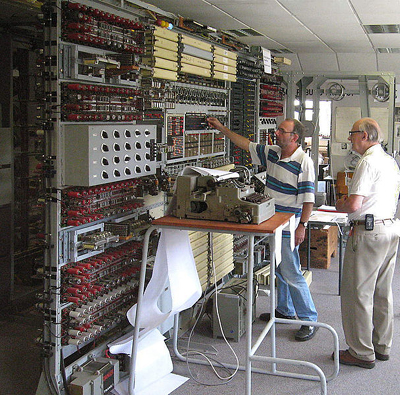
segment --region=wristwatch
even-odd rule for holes
[[[306,230],[308,226],[308,222],[299,221],[301,222],[299,223],[303,225]]]

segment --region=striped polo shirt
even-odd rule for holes
[[[297,220],[301,217],[302,207],[303,203],[315,202],[314,192],[315,190],[314,185],[315,175],[313,161],[299,146],[295,152],[289,157],[281,160],[281,148],[276,145],[272,145],[266,146],[251,142],[249,148],[253,164],[265,166],[267,175],[266,178],[266,191],[271,197],[275,198],[275,208],[276,212],[285,212],[295,214]]]

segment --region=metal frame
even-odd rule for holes
[[[344,237],[343,233],[345,229],[348,225],[347,224],[347,220],[343,222],[335,221],[325,221],[309,219],[308,223],[307,232],[307,270],[310,270],[311,254],[311,228],[314,227],[313,229],[319,229],[324,226],[328,225],[333,226],[337,226],[338,230],[339,242],[338,241],[339,249],[339,255],[338,259],[339,263],[338,284],[338,294],[340,297],[341,291],[342,276],[343,266],[343,257],[344,259],[343,250]]]
[[[388,149],[389,153],[393,153],[394,141],[393,131],[394,123],[395,93],[395,74],[388,72],[368,72],[356,74],[352,72],[305,73],[299,72],[292,72],[290,73],[283,73],[284,80],[287,86],[286,107],[286,115],[289,117],[294,117],[295,110],[294,101],[297,95],[297,87],[300,91],[299,98],[301,105],[305,100],[306,89],[311,86],[313,87],[313,122],[316,128],[312,141],[311,157],[312,157],[314,164],[316,179],[318,179],[318,161],[319,139],[317,138],[319,133],[319,103],[322,92],[321,86],[328,80],[354,80],[359,82],[359,92],[353,92],[360,96],[361,117],[369,117],[370,113],[368,81],[376,80],[380,82],[385,82],[389,87],[389,97],[387,104],[389,109],[388,138]],[[300,111],[300,121],[304,120],[302,111]]]
[[[321,394],[327,394],[327,382],[335,378],[339,372],[339,342],[337,333],[331,326],[323,323],[316,322],[312,325],[324,328],[331,332],[333,336],[334,354],[334,372],[326,377],[323,371],[315,364],[305,361],[277,358],[276,353],[276,323],[309,325],[310,321],[280,319],[275,317],[275,287],[272,286],[270,292],[270,304],[271,318],[262,332],[252,347],[252,314],[246,314],[246,358],[245,365],[238,368],[246,372],[246,395],[251,395],[251,372],[317,381],[321,382]],[[225,228],[207,227],[207,220],[204,226],[187,226],[180,224],[179,229],[186,230],[235,234],[247,234],[249,239],[248,248],[247,300],[246,307],[248,312],[252,312],[253,286],[254,242],[255,236],[267,236],[269,240],[271,262],[279,259],[276,255],[276,246],[280,244],[279,240],[282,229],[289,221],[290,229],[294,229],[294,215],[288,220],[282,221],[271,233],[261,232],[256,230],[246,231],[235,229],[229,230]],[[144,291],[145,277],[148,255],[149,238],[153,231],[161,229],[176,229],[178,225],[168,224],[167,220],[160,224],[156,220],[146,233],[144,239],[141,272],[139,283],[139,289],[130,363],[129,395],[135,395],[135,378],[134,373],[136,369],[141,311],[141,305]],[[200,364],[207,364],[206,361],[190,358],[186,359],[178,350],[179,313],[174,316],[173,348],[174,353],[180,360]],[[317,375],[301,374],[277,370],[277,364],[284,364],[308,367],[316,371]],[[271,334],[271,357],[255,355],[262,342],[269,333]],[[252,368],[252,361],[262,361],[272,364],[271,370]],[[271,279],[275,278],[275,265],[271,263]],[[233,369],[237,369],[235,365],[227,363],[223,366]],[[294,248],[293,231],[291,231],[291,241]],[[275,284],[272,279],[270,284]]]

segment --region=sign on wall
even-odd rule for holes
[[[336,107],[335,126],[335,142],[348,142],[349,132],[355,122],[361,118],[361,109],[358,107]],[[375,119],[380,126],[383,134],[383,137],[385,144],[388,140],[389,112],[389,108],[377,107],[370,108],[371,118]]]

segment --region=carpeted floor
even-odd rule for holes
[[[396,394],[400,392],[400,376],[397,372],[400,368],[400,271],[397,267],[393,284],[395,307],[395,329],[394,342],[389,362],[376,361],[376,368],[370,370],[340,365],[339,375],[328,383],[327,394],[334,395],[368,394],[369,395]],[[331,356],[333,349],[333,338],[330,332],[325,329],[321,328],[312,340],[305,342],[298,342],[294,340],[294,334],[300,326],[278,324],[277,329],[277,357],[302,360],[317,364],[328,377],[333,371],[333,363]],[[341,324],[340,305],[340,298],[338,294],[338,261],[334,259],[329,269],[312,269],[313,275],[313,281],[310,288],[319,314],[319,321],[330,325],[337,331],[341,350],[347,348],[344,340],[344,336]],[[221,381],[215,376],[210,367],[190,363],[190,369],[195,379],[204,384],[199,384],[192,378],[179,388],[172,395],[245,394],[245,373],[240,370],[229,383],[221,385]],[[252,395],[266,394],[289,395],[316,395],[321,393],[321,388],[319,382],[260,374],[252,374]],[[201,322],[192,340],[214,346],[218,354],[214,356],[218,361],[234,363],[234,357],[222,339],[213,339],[210,321],[206,316]],[[259,314],[269,310],[269,298],[261,292],[257,302],[257,316],[253,329],[253,338],[259,334],[265,325],[258,319]],[[243,364],[245,349],[245,335],[239,343],[230,342]],[[186,363],[174,360],[174,372],[190,377]],[[268,355],[270,348],[270,342],[268,337],[261,347],[259,354]],[[278,370],[293,371],[300,372],[299,368],[286,365],[278,365]],[[315,375],[315,371],[300,368],[302,373]],[[263,366],[256,363],[252,366]],[[224,371],[220,374],[226,375]]]

